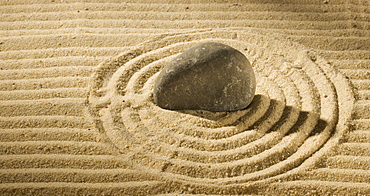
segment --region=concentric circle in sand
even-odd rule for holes
[[[184,182],[199,185],[239,185],[280,178],[314,166],[316,158],[323,155],[322,150],[329,150],[330,147],[322,148],[330,138],[341,137],[347,117],[340,111],[350,107],[341,104],[348,94],[345,93],[346,82],[336,70],[322,58],[310,50],[283,38],[278,38],[271,34],[246,30],[209,30],[175,34],[166,34],[129,50],[115,58],[101,64],[93,75],[89,100],[91,114],[95,117],[98,127],[109,139],[119,152],[134,163],[144,172],[153,173],[173,182]],[[152,92],[155,79],[160,71],[172,58],[193,45],[209,41],[224,43],[238,49],[250,60],[257,78],[257,90],[253,102],[247,109],[234,112],[182,111],[171,111],[157,107],[152,100]]]

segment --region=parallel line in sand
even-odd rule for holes
[[[359,90],[358,92],[357,90],[357,94],[359,98],[359,99],[366,100],[370,100],[370,90]],[[369,87],[370,87],[370,86],[366,86]]]
[[[131,163],[126,160],[125,161],[125,157],[110,155],[81,155],[59,154],[38,154],[34,155],[0,155],[0,169],[14,169],[37,168],[55,168],[78,169],[122,169],[130,167]]]
[[[354,130],[356,131],[352,131],[346,134],[345,138],[345,142],[354,143],[370,143],[370,130]]]
[[[351,127],[355,130],[370,130],[370,119],[354,119],[356,120],[352,120],[351,125]]]
[[[344,155],[361,156],[369,156],[370,158],[370,142],[368,143],[344,143],[339,145],[336,149],[338,154],[340,155]]]
[[[93,142],[86,142],[64,141],[25,141],[21,142],[0,142],[0,155],[25,154],[60,154],[83,155],[112,155],[112,150],[111,146],[105,143]]]
[[[346,169],[334,169],[324,168],[320,168],[311,171],[304,177],[299,179],[302,180],[316,180],[320,181],[320,180],[324,179],[327,181],[347,182],[362,183],[370,183],[370,170],[366,170]]]
[[[88,96],[89,90],[88,88],[80,88],[76,87],[78,88],[61,88],[51,89],[29,90],[20,90],[4,91],[0,91],[0,101],[19,100],[36,100],[41,99],[62,98],[85,98]]]
[[[367,195],[370,191],[370,187],[368,183],[341,182],[323,181],[319,180],[315,181],[309,180],[301,180],[297,181],[293,181],[273,183],[273,184],[269,186],[267,191],[269,194],[294,195],[298,194],[301,195],[345,195],[349,194],[360,195]]]
[[[147,174],[141,171],[128,169],[119,169],[121,168],[113,169],[77,169],[49,168],[45,169],[32,168],[30,169],[0,169],[0,183],[26,183],[31,182],[35,183],[44,182],[73,182],[77,183],[81,182],[88,183],[113,183],[123,182],[138,181],[157,180],[156,177]]]
[[[356,86],[356,89],[361,90],[370,90],[370,78],[368,79],[351,79],[351,81],[355,88]]]
[[[325,58],[331,61],[336,60],[370,60],[370,51],[368,50],[357,50],[343,51],[325,50],[316,49],[315,51],[316,51]]]
[[[0,23],[0,29],[6,30],[27,29],[48,29],[65,28],[94,27],[100,27],[105,28],[109,27],[118,28],[118,27],[125,28],[149,28],[147,27],[156,28],[168,28],[172,29],[176,27],[180,29],[188,29],[193,28],[193,29],[216,28],[239,27],[253,27],[271,29],[269,28],[278,29],[291,29],[291,28],[303,30],[304,29],[318,29],[322,30],[339,29],[346,29],[351,28],[352,24],[351,20],[333,21],[321,21],[315,22],[311,21],[267,20],[242,20],[238,21],[230,20],[208,20],[204,21],[192,20],[172,21],[168,20],[126,20],[102,19],[100,20],[81,19],[77,20],[48,21],[6,22]],[[370,28],[366,22],[356,21],[357,26],[362,27],[361,29],[369,30]]]
[[[341,73],[342,72],[351,79],[357,79],[355,80],[364,79],[370,79],[370,69],[341,69]]]
[[[59,35],[58,34],[54,35],[39,35],[11,37],[3,38],[3,44],[0,45],[3,51],[29,50],[44,49],[51,48],[55,49],[60,48],[74,48],[79,47],[83,48],[100,47],[110,48],[117,47],[123,47],[127,46],[136,45],[142,42],[146,39],[154,38],[157,34],[132,34],[128,35],[112,34],[107,35],[105,34],[63,34]]]
[[[32,141],[65,141],[88,142],[101,142],[101,136],[99,132],[93,129],[87,129],[89,128],[84,129],[70,128],[22,128],[18,129],[0,129],[0,142],[9,142]]]
[[[39,59],[45,58],[68,57],[77,57],[75,56],[82,57],[87,56],[91,57],[108,56],[115,56],[129,48],[130,47],[70,47],[66,48],[50,48],[46,49],[28,50],[5,51],[0,52],[0,59],[4,60],[25,59],[32,59],[30,58]]]
[[[327,168],[349,169],[355,169],[370,170],[370,165],[368,164],[370,161],[370,157],[368,156],[362,156],[342,155],[336,155],[331,157],[330,156],[327,160],[326,165]]]
[[[76,28],[68,28],[46,29],[35,29],[21,30],[23,29],[17,30],[10,30],[4,31],[0,30],[0,36],[5,37],[21,36],[28,35],[26,36],[37,35],[41,35],[64,34],[134,34],[132,33],[139,34],[153,34],[174,33],[192,31],[195,29],[168,29],[146,28],[141,29],[131,28],[95,28],[80,27]],[[366,35],[367,30],[355,30],[358,34],[362,35],[362,34]],[[333,33],[342,34],[338,31],[333,31]]]
[[[355,37],[344,37],[322,36],[303,36],[289,35],[289,38],[299,43],[309,47],[312,48],[318,48],[321,50],[329,50],[333,48],[336,48],[336,50],[370,50],[370,40],[369,38]]]
[[[0,61],[0,69],[3,70],[7,70],[28,69],[48,68],[55,67],[79,66],[89,66],[93,67],[98,65],[98,64],[103,61],[108,57],[100,56],[95,57],[89,56],[68,56],[64,57],[46,58],[35,59],[37,58],[25,59],[16,59],[4,60]]]
[[[57,39],[63,40],[64,39],[71,39],[81,41],[77,39],[87,39],[86,37],[100,38],[104,38],[128,36],[135,38],[135,36],[149,37],[154,36],[162,32],[126,32],[128,33],[122,32],[111,33],[108,31],[113,31],[117,28],[102,28],[106,31],[102,31],[101,29],[91,28],[80,28],[87,31],[91,30],[97,32],[91,32],[87,33],[81,32],[71,32],[67,33],[65,32],[59,33],[54,30],[45,30],[48,34],[15,35],[11,36],[4,36],[2,45],[7,44],[4,42],[16,42],[23,39],[35,39],[39,44],[41,37],[47,40],[50,39],[56,40]],[[312,33],[306,33],[308,32],[296,29],[290,29],[286,30],[269,28],[269,30],[283,33],[290,32],[289,37],[300,42],[308,42],[308,40],[317,39],[320,39],[315,41],[319,43],[322,42],[337,41],[335,42],[342,41],[353,42],[357,44],[363,42],[368,43],[368,36],[360,35],[344,36],[343,31],[336,33],[339,35],[328,34],[327,30],[308,30]],[[359,34],[364,33],[370,32],[370,30],[364,30],[358,32]],[[366,49],[356,49],[346,48],[346,50],[368,50]],[[251,29],[258,30],[266,28],[257,28],[251,27]],[[167,32],[163,32],[167,29],[162,29],[163,33],[169,33]],[[38,31],[40,30],[28,30],[26,31]],[[338,51],[342,51],[344,49],[337,49]],[[310,35],[314,32],[317,35]],[[95,44],[94,47],[100,47]],[[241,29],[236,27],[235,29]],[[18,29],[13,31],[19,31]],[[83,47],[81,46],[75,46],[78,47]],[[321,50],[325,50],[324,48]]]
[[[91,66],[68,66],[66,67],[60,67],[42,68],[28,69],[6,70],[0,70],[0,80],[9,80],[30,79],[46,78],[65,77],[89,77],[92,73],[95,68]]]
[[[56,3],[52,4],[5,5],[2,6],[2,13],[24,13],[37,12],[41,13],[43,12],[58,11],[58,12],[91,10],[98,11],[124,11],[128,10],[146,12],[154,10],[163,12],[170,11],[168,12],[195,11],[202,11],[206,12],[215,11],[221,12],[228,11],[269,11],[292,12],[310,12],[314,13],[339,12],[344,12],[349,10],[354,11],[358,10],[364,12],[367,10],[362,8],[366,5],[358,5],[352,4],[350,8],[349,8],[344,5],[326,5],[304,4],[304,6],[297,6],[297,4],[280,4],[276,7],[276,3],[253,3],[243,2],[242,6],[230,6],[230,4],[221,3],[203,4],[194,4],[190,2],[184,5],[174,6],[170,4],[157,3],[153,2],[147,3],[107,3],[109,2],[101,3],[79,3],[67,3],[60,4]]]
[[[22,12],[11,14],[5,14],[2,19],[2,22],[31,21],[48,21],[80,19],[98,19],[102,18],[117,19],[150,20],[163,20],[164,18],[167,20],[272,20],[270,19],[279,20],[306,21],[325,21],[346,20],[350,20],[349,14],[341,12],[329,12],[325,13],[309,12],[290,12],[268,11],[230,11],[226,12],[214,11],[196,11],[188,12],[184,11],[176,12],[163,12],[159,11],[153,12],[133,11],[129,10],[121,11],[112,11],[114,10],[105,11],[85,10],[79,11],[73,10],[75,11],[69,11],[59,12],[55,11],[49,12],[38,12],[26,13]],[[361,16],[362,21],[370,18],[370,14],[362,13]]]
[[[121,195],[132,195],[141,196],[157,194],[163,192],[172,192],[169,187],[165,185],[165,182],[157,181],[141,181],[137,182],[132,182],[110,183],[83,183],[85,182],[77,183],[60,182],[46,183],[6,183],[0,184],[0,189],[3,194],[8,195],[24,195],[25,192],[32,193],[32,195],[77,195],[117,195],[118,192]]]
[[[330,63],[336,67],[340,69],[370,69],[370,60],[332,60]]]
[[[85,108],[84,103],[85,99],[67,98],[60,98],[56,99],[34,100],[5,101],[0,102],[0,109],[2,112],[1,117],[39,116],[54,116],[83,117],[84,115],[83,111]]]
[[[355,106],[353,110],[353,114],[352,115],[353,119],[370,119],[370,100],[358,100],[355,104]]]
[[[71,116],[20,116],[16,117],[0,117],[0,129],[17,128],[90,128],[92,125],[86,122],[84,118],[83,117]]]
[[[152,196],[203,196],[205,195],[186,194],[171,193],[168,193],[164,194],[156,194]],[[243,196],[262,196],[264,195],[258,194],[243,194]],[[214,194],[207,194],[207,196],[222,196],[224,195]],[[239,195],[231,194],[227,194],[227,196],[237,196]]]
[[[58,77],[56,78],[48,78],[38,79],[4,80],[0,80],[0,91],[33,90],[37,91],[35,90],[55,89],[64,88],[84,88],[88,86],[90,79],[90,77]]]
[[[320,0],[303,1],[287,0],[281,0],[278,5],[284,5],[291,4],[295,6],[300,5],[310,5],[314,4],[315,6],[322,5],[326,5]],[[126,0],[125,3],[129,5],[133,4],[154,5],[167,5],[174,2],[167,0],[154,1],[148,0]],[[330,2],[330,5],[366,5],[360,1],[338,0],[334,2]],[[235,2],[238,2],[248,3],[248,5],[259,4],[263,5],[266,4],[276,4],[276,1],[272,0],[250,0],[247,2],[238,0],[240,1]],[[0,6],[28,6],[33,4],[19,0],[13,0],[5,3]],[[83,3],[89,4],[87,3],[101,4],[117,4],[123,1],[115,0],[100,1],[98,0],[90,0]],[[201,6],[205,2],[201,0],[186,0],[178,3],[181,5],[185,5],[192,4],[197,6]],[[52,2],[45,0],[39,0],[37,6],[60,5],[60,4]],[[233,4],[220,0],[214,0],[213,3],[217,6],[221,5],[225,5],[229,6]],[[68,4],[75,3],[79,3],[82,1],[74,0],[70,0]],[[204,4],[203,7],[207,7]]]
[[[153,38],[158,34],[146,33],[111,34],[90,34],[62,34],[40,35],[27,35],[15,36],[3,38],[3,51],[26,50],[45,49],[45,47],[49,48],[72,47],[91,47],[92,45],[95,47],[114,47],[127,46],[139,44],[143,40]],[[334,47],[338,50],[368,50],[370,43],[369,38],[363,37],[353,37],[355,36],[347,37],[321,36],[315,36],[289,35],[290,38],[300,43],[313,48],[318,48],[321,50],[329,50]]]
[[[140,29],[132,28],[97,28],[79,27],[77,28],[68,28],[46,29],[10,30],[4,31],[0,30],[0,35],[5,38],[6,37],[21,36],[28,35],[26,36],[39,35],[66,34],[122,34],[120,35],[129,34],[152,34],[175,33],[192,31],[195,29],[171,29],[149,28],[144,28]],[[316,30],[309,30],[287,29],[278,29],[270,28],[268,29],[277,33],[292,35],[299,35],[304,36],[308,35],[313,36],[322,36],[345,37],[370,37],[370,30],[357,29],[323,30],[318,29]],[[252,29],[260,29],[256,28],[250,27]]]

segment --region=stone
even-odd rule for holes
[[[239,51],[225,44],[213,42],[207,42],[193,46],[177,56],[167,64],[159,74],[155,82],[153,95],[154,103],[161,108],[173,110],[205,110],[215,112],[224,112],[245,109],[252,101],[255,93],[256,85],[255,74],[247,58]]]

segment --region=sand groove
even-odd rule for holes
[[[217,11],[211,11],[203,12],[205,11],[196,12],[198,11],[186,12],[161,12],[159,11],[154,13],[148,12],[143,13],[143,11],[106,11],[103,13],[100,11],[93,11],[89,9],[88,11],[67,11],[61,12],[25,13],[7,14],[3,19],[4,22],[24,21],[26,19],[32,21],[55,21],[61,19],[67,20],[80,19],[98,19],[103,16],[112,19],[139,20],[163,20],[164,18],[171,21],[178,20],[230,20],[234,21],[243,20],[282,20],[305,21],[311,21],[321,15],[321,13],[303,12],[295,13],[297,12],[288,12],[283,15],[279,12],[269,12],[269,15],[262,11],[238,11],[242,15],[231,15],[228,13],[224,13]],[[325,14],[325,17],[319,19],[326,21],[331,21],[335,19],[340,20],[345,20],[349,17],[340,12],[331,12]],[[365,14],[361,17],[365,20],[370,17]]]
[[[51,168],[90,169],[118,169],[127,168],[130,163],[126,162],[122,157],[120,158],[116,156],[110,155],[74,155],[66,154],[62,155],[58,154],[39,154],[36,156],[31,154],[29,155],[0,155],[1,169],[9,169],[42,168]]]
[[[82,66],[95,66],[105,59],[105,57],[90,57],[86,56],[82,57],[78,56],[72,56],[68,57],[69,56],[65,57],[48,58],[34,59],[20,59],[4,60],[0,62],[0,67],[1,65],[2,70],[32,69],[47,68],[56,67],[77,66],[75,65]]]
[[[369,143],[370,139],[370,132],[365,130],[358,130],[354,131],[350,133],[346,136],[346,142],[350,142],[354,143],[359,142],[359,143],[362,142]]]
[[[8,142],[31,141],[71,141],[90,142],[94,142],[92,141],[98,142],[102,140],[98,133],[94,132],[89,129],[63,128],[25,128],[21,129],[2,129],[0,133],[0,142]]]
[[[187,0],[175,3],[170,0],[128,0],[123,3],[119,0],[55,1],[46,0],[28,1],[13,0],[0,2],[0,154],[0,189],[4,195],[61,195],[66,194],[119,195],[151,195],[206,194],[225,195],[258,194],[325,195],[368,194],[370,129],[369,36],[370,3],[366,0],[310,1],[285,0],[277,2],[273,0],[224,1],[218,0],[206,4],[200,0]],[[161,110],[152,105],[150,99],[152,85],[157,73],[168,60],[194,43],[208,39],[223,42],[238,48],[250,58],[260,80],[258,92],[253,104],[247,110],[231,114],[217,114],[185,111],[179,114]],[[98,82],[98,78],[89,76],[101,61],[114,68]],[[90,90],[97,93],[90,94],[90,112],[97,124],[92,123],[84,104]],[[116,83],[118,101],[111,103],[106,102]],[[350,87],[354,87],[357,100],[352,110]],[[333,67],[337,68],[352,81],[350,86]],[[91,78],[100,84],[89,89]],[[135,46],[145,41],[146,45]],[[294,41],[306,46],[295,45]]]
[[[111,154],[110,146],[95,142],[78,142],[56,141],[25,141],[23,142],[1,142],[0,145],[1,148],[0,153],[1,155],[8,154],[74,154],[79,155],[77,154],[90,155],[98,155]]]
[[[17,169],[13,170],[9,169],[4,169],[0,170],[0,178],[3,183],[15,183],[20,182],[24,183],[39,182],[72,182],[79,183],[83,182],[88,183],[113,183],[122,182],[143,181],[148,180],[148,177],[144,175],[140,172],[134,170],[124,169],[65,169],[61,168],[51,169],[49,168],[45,169],[39,168],[41,169]],[[157,178],[152,177],[153,181]]]
[[[211,11],[216,11],[220,12],[225,11],[264,11],[287,12],[301,12],[324,13],[329,11],[332,12],[342,12],[350,9],[354,12],[360,10],[366,13],[366,9],[363,9],[364,4],[356,4],[356,1],[352,2],[344,2],[351,4],[351,7],[346,7],[341,3],[334,2],[330,5],[321,4],[322,2],[316,4],[312,3],[293,2],[289,3],[281,3],[277,8],[275,2],[244,2],[240,4],[242,6],[235,5],[231,3],[227,3],[220,1],[209,4],[203,4],[203,2],[196,2],[192,1],[187,3],[183,2],[174,6],[165,1],[150,2],[140,2],[136,1],[123,3],[119,2],[101,2],[95,1],[81,3],[77,1],[77,3],[73,2],[67,3],[56,3],[51,4],[49,2],[42,4],[25,4],[19,2],[12,4],[14,2],[2,6],[3,13],[10,13],[50,12],[84,11],[92,10],[101,11],[122,11],[129,10],[143,12],[155,10],[159,12],[175,12],[198,11],[208,12]],[[84,9],[88,7],[88,10]]]
[[[0,102],[0,106],[4,114],[1,116],[41,116],[45,115],[50,116],[59,116],[63,115],[68,116],[81,116],[83,113],[84,106],[83,108],[84,99],[80,98],[55,98],[53,99],[48,99],[26,100],[18,100],[4,101]]]
[[[72,57],[77,56],[81,57],[88,56],[94,57],[105,56],[110,56],[119,54],[126,47],[95,47],[97,48],[91,47],[69,47],[65,48],[61,47],[62,48],[52,48],[32,50],[25,50],[5,51],[1,52],[0,55],[1,59],[7,60],[16,59],[31,59],[33,58],[38,59],[47,58],[62,57],[66,57],[70,56]]]
[[[56,88],[55,89],[51,89],[29,90],[18,90],[4,91],[0,91],[0,100],[32,100],[42,99],[63,98],[81,98],[86,97],[88,93],[88,89],[86,88]]]
[[[3,91],[25,90],[28,90],[36,92],[35,93],[39,92],[38,90],[46,89],[75,88],[87,87],[90,77],[57,77],[53,78],[32,79],[10,80],[0,80],[0,90]]]
[[[53,194],[60,195],[64,194],[69,195],[78,194],[81,192],[88,192],[95,195],[110,195],[118,193],[123,195],[127,195],[133,193],[139,196],[152,195],[163,192],[170,191],[174,191],[170,189],[165,191],[164,187],[164,183],[159,181],[140,181],[138,182],[133,182],[111,183],[67,183],[63,182],[45,183],[8,183],[0,184],[0,189],[4,195],[10,195],[23,195],[26,193],[32,192],[33,193],[28,195],[36,194],[39,195],[48,195]]]
[[[351,195],[366,195],[370,191],[368,183],[355,183],[351,182],[351,183],[342,182],[320,181],[311,181],[305,180],[307,181],[293,181],[281,183],[276,183],[271,187],[270,192],[272,194],[277,194],[288,195],[298,193],[298,192],[303,195],[342,195],[356,193]]]
[[[320,180],[320,178],[324,178],[328,181],[352,182],[359,183],[368,183],[369,181],[369,175],[370,175],[369,171],[365,170],[345,169],[337,169],[323,168],[312,171],[311,175],[307,177],[311,180]]]
[[[344,155],[338,155],[328,158],[328,159],[326,164],[328,168],[350,169],[357,169],[366,170],[370,170],[370,166],[367,164],[370,160],[370,157],[366,156],[362,156]]]
[[[370,79],[353,79],[351,80],[355,87],[359,90],[370,90]]]
[[[58,67],[34,69],[11,70],[4,70],[0,71],[1,76],[0,80],[5,80],[26,79],[44,78],[63,77],[86,77],[90,75],[93,69],[93,67],[89,66],[69,66],[67,67]]]
[[[88,125],[83,117],[70,116],[66,116],[62,115],[63,116],[26,116],[4,117],[0,117],[0,129],[13,128],[67,128],[65,127],[74,128],[87,128],[91,127]]]

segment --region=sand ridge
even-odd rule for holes
[[[179,3],[164,0],[153,2],[148,0],[134,1],[56,1],[42,0],[38,1],[1,1],[0,44],[0,147],[0,188],[3,195],[36,194],[68,195],[75,194],[143,195],[211,194],[218,195],[254,194],[261,195],[307,195],[367,195],[370,191],[368,186],[370,126],[369,95],[369,3],[365,1],[297,1],[289,0],[276,2],[272,0],[256,1],[210,2],[206,4],[200,1],[183,1]],[[159,69],[175,55],[195,43],[207,40],[215,40],[233,45],[248,56],[260,78],[257,96],[249,109],[232,114],[183,111],[178,113],[157,109],[150,100],[152,83]]]

